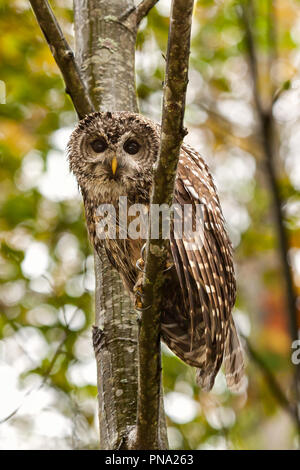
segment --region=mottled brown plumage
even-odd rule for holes
[[[197,204],[201,204],[203,215],[203,229],[196,235],[191,250],[186,237],[177,238],[171,229],[170,246],[170,255],[175,267],[166,274],[167,284],[162,314],[162,338],[174,353],[185,362],[197,368],[197,378],[200,386],[209,391],[213,385],[215,377],[223,361],[228,386],[233,390],[238,389],[243,377],[243,355],[231,312],[235,303],[236,288],[232,257],[232,247],[226,232],[218,195],[207,166],[200,155],[188,145],[183,144],[178,165],[173,202],[183,206],[190,203],[195,214]],[[153,168],[158,156],[160,137],[160,126],[141,115],[125,112],[91,114],[81,121],[72,134],[68,147],[70,167],[76,177],[83,196],[88,228],[91,241],[96,251],[103,242],[110,261],[119,271],[128,290],[132,293],[138,277],[137,262],[144,239],[110,239],[100,240],[96,232],[98,217],[96,211],[99,204],[110,203],[116,207],[116,219],[118,227],[120,220],[118,210],[119,196],[127,196],[129,205],[140,202],[149,206]]]

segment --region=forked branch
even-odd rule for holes
[[[138,26],[144,17],[146,17],[150,11],[155,5],[159,0],[142,0],[136,8],[135,12],[136,18],[136,25]]]
[[[29,0],[38,22],[41,29],[49,46],[53,56],[63,76],[66,87],[66,91],[70,96],[80,120],[86,115],[94,111],[94,108],[88,94],[84,84],[81,78],[79,69],[75,61],[74,55],[68,43],[65,38],[54,14],[47,0]]]

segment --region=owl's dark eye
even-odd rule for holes
[[[138,152],[140,148],[140,144],[136,141],[132,139],[130,139],[126,141],[123,147],[125,151],[129,154],[133,155],[137,153]]]
[[[90,144],[95,153],[100,153],[104,152],[107,148],[108,147],[107,143],[104,138],[99,138],[95,140]]]

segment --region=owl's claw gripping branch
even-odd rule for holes
[[[143,273],[145,272],[144,267],[145,269],[145,255],[146,243],[144,243],[141,249],[140,253],[140,257],[136,262],[136,266],[139,271]]]
[[[137,312],[142,312],[151,308],[151,305],[147,306],[148,307],[143,307],[143,300],[144,296],[142,287],[143,285],[143,276],[139,274],[138,279],[133,289],[133,291],[135,295],[135,310],[139,311]]]
[[[173,262],[167,261],[166,265],[166,269],[163,270],[163,273],[167,272],[173,268],[174,264]]]
[[[150,309],[151,307],[151,305],[150,305],[146,307],[139,307],[135,306],[135,310],[137,310],[139,312],[143,312]]]
[[[135,308],[138,309],[142,308],[143,306],[142,302],[143,296],[142,287],[142,283],[139,279],[133,289],[135,296]]]
[[[139,258],[136,262],[136,267],[139,271],[143,273],[145,272],[144,268],[145,266],[145,262],[143,258]]]
[[[140,254],[141,256],[136,262],[136,267],[140,272],[145,273],[145,252],[147,244],[146,243],[142,246]],[[163,271],[163,273],[167,272],[173,268],[174,264],[175,263],[169,260],[168,260],[166,264],[166,268]]]
[[[139,272],[138,274],[137,281],[133,289],[133,291],[135,295],[135,308],[138,312],[142,312],[147,310],[151,308],[151,305],[147,306],[148,307],[143,307],[143,300],[144,296],[143,289],[143,275],[145,272],[145,252],[147,244],[145,243],[144,243],[141,249],[140,253],[140,257],[136,262],[136,266]]]

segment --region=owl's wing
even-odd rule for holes
[[[175,186],[175,193],[173,202],[182,206],[189,203],[195,216],[197,204],[201,215],[201,229],[192,235],[192,241],[189,233],[184,232],[182,237],[177,238],[173,230],[171,236],[171,249],[182,291],[185,301],[185,316],[190,315],[190,345],[189,360],[198,363],[198,381],[203,388],[210,389],[214,383],[214,379],[224,359],[225,370],[228,386],[235,389],[243,376],[243,357],[235,327],[231,314],[236,295],[236,288],[232,256],[232,247],[224,226],[224,221],[214,183],[206,165],[199,155],[187,146],[183,146],[180,158]],[[203,335],[205,339],[205,347],[203,347]]]

